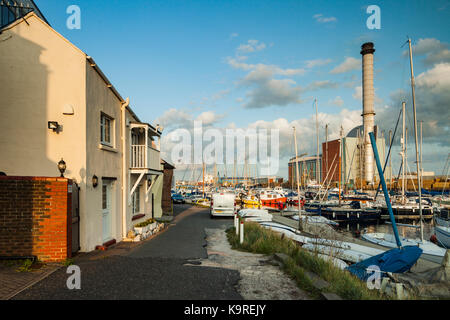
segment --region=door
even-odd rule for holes
[[[112,212],[111,207],[112,203],[111,198],[112,196],[111,183],[107,181],[103,180],[102,187],[102,237],[103,243],[111,239],[111,218]]]
[[[79,189],[80,189],[76,183],[73,183],[72,186],[72,241],[72,255],[80,250],[80,223],[79,200]]]

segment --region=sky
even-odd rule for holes
[[[439,0],[427,1],[273,1],[164,1],[34,0],[53,28],[93,58],[123,97],[129,97],[134,111],[145,122],[165,125],[162,143],[163,156],[170,161],[173,144],[170,139],[178,128],[192,129],[193,120],[202,120],[206,126],[220,129],[231,128],[263,128],[280,130],[280,170],[276,175],[287,178],[287,162],[293,155],[293,125],[298,131],[299,153],[315,154],[316,135],[314,97],[318,102],[320,140],[324,142],[324,126],[329,123],[329,139],[338,139],[341,124],[345,133],[361,123],[361,44],[369,41],[374,43],[376,51],[374,55],[375,121],[386,132],[392,130],[403,100],[407,101],[409,127],[412,134],[412,116],[409,59],[404,45],[408,37],[412,38],[418,119],[423,121],[423,169],[441,174],[449,153],[450,83],[450,1]],[[72,4],[81,8],[81,29],[67,29],[66,22],[69,16],[66,10]],[[368,29],[366,22],[371,15],[365,11],[368,5],[379,5],[381,16],[380,29]],[[393,153],[394,173],[399,165],[398,142]],[[414,172],[413,143],[409,147],[409,166]],[[182,165],[176,175],[183,175]],[[413,135],[407,141],[414,142]]]

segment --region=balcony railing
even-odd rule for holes
[[[160,170],[160,152],[157,150],[147,146],[143,145],[131,145],[131,169],[145,169]]]

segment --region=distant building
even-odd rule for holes
[[[342,145],[341,184],[347,184],[350,186],[359,187],[361,179],[364,178],[365,161],[363,149],[364,145],[362,136],[363,126],[359,126],[352,129],[346,136],[342,138]],[[322,143],[322,150],[323,154],[322,161],[322,173],[323,179],[327,182],[339,182],[339,165],[340,139],[334,140]],[[377,147],[380,158],[381,164],[384,168],[385,159],[386,157],[385,150],[385,138],[377,136]],[[390,179],[391,169],[386,166],[385,175],[385,179]],[[374,177],[379,181],[378,171],[374,169]],[[377,126],[375,126],[375,135],[377,135]]]
[[[312,181],[317,181],[316,170],[318,170],[318,176],[319,180],[318,182],[322,181],[322,172],[321,168],[322,160],[322,155],[319,155],[319,167],[320,168],[316,169],[317,163],[317,156],[306,156],[295,158],[291,158],[288,164],[289,176],[289,184],[292,186],[296,186],[296,182],[297,178],[296,173],[297,169],[296,166],[296,162],[298,162],[299,180],[299,184],[302,186],[308,185],[307,184]]]

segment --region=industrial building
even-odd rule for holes
[[[319,164],[317,164],[317,156],[293,158],[289,161],[289,182],[292,187],[296,184],[296,169],[295,162],[299,164],[300,185],[304,186],[313,180],[325,185],[329,185],[334,186],[338,184],[340,179],[341,184],[351,188],[361,188],[374,185],[379,179],[378,173],[376,169],[372,147],[369,136],[370,131],[374,133],[382,166],[384,166],[386,155],[386,147],[385,138],[380,133],[377,126],[375,126],[374,97],[374,85],[373,58],[375,50],[373,42],[368,42],[361,45],[362,65],[362,125],[354,128],[345,137],[342,133],[342,138],[322,143],[322,155],[319,156]],[[388,166],[385,171],[386,178],[390,180],[392,176],[392,170]],[[319,166],[318,171],[316,177],[316,167]]]
[[[304,156],[296,158],[291,158],[288,164],[289,176],[289,186],[296,186],[297,175],[296,174],[296,162],[298,162],[299,179],[299,183],[302,187],[307,185],[313,181],[320,182],[322,182],[323,173],[322,168],[322,155],[319,155],[319,161],[317,162],[317,156]],[[319,164],[318,172],[316,171],[317,163]],[[318,175],[318,181],[317,180],[317,173]]]
[[[365,169],[364,144],[362,132],[363,132],[363,126],[359,126],[352,129],[346,136],[342,138],[342,150],[340,152],[341,144],[340,139],[338,139],[322,143],[322,149],[323,153],[322,162],[322,176],[325,183],[335,184],[339,182],[339,167],[341,167],[341,184],[351,188],[361,188],[361,181],[368,181],[366,176],[364,175]],[[384,166],[386,156],[385,152],[386,149],[384,137],[377,137],[378,129],[376,125],[374,131],[377,138],[377,146],[382,166]],[[379,181],[377,170],[373,170],[370,181]],[[387,180],[390,178],[391,171],[388,166],[385,171]],[[341,164],[339,164],[339,153],[342,152]]]

